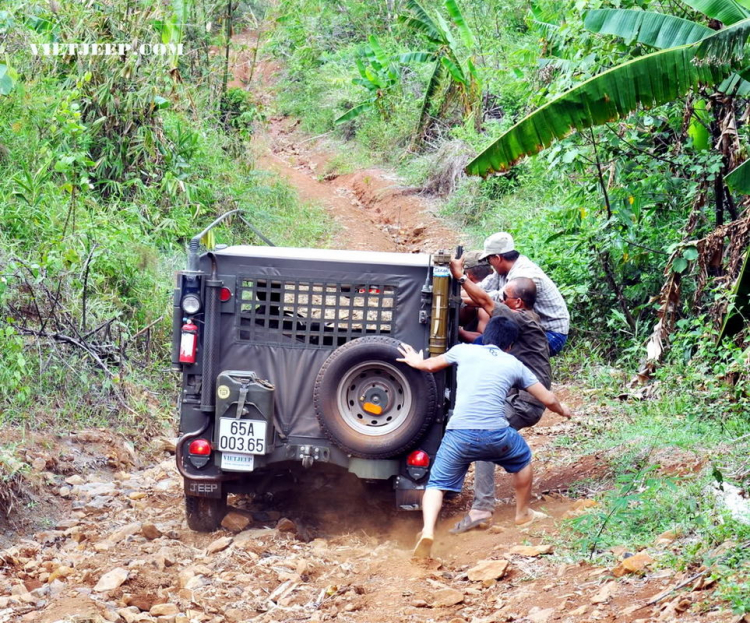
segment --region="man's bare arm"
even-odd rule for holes
[[[451,365],[447,360],[444,355],[424,359],[422,351],[417,352],[408,344],[402,343],[398,348],[403,357],[395,361],[403,362],[416,369],[432,373],[446,368]]]
[[[494,310],[495,303],[484,290],[478,285],[467,279],[463,284],[463,288],[466,293],[478,307],[482,308],[491,316]],[[452,274],[455,279],[460,279],[464,273],[462,260],[454,258],[451,262],[451,270]]]
[[[543,403],[545,407],[559,414],[568,419],[572,418],[572,413],[568,407],[561,403],[558,400],[554,393],[544,387],[541,383],[538,382],[526,388],[529,393]]]

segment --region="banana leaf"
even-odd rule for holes
[[[404,21],[413,27],[427,34],[429,38],[439,42],[444,42],[442,34],[435,23],[424,8],[415,0],[407,0],[406,5],[409,10],[413,13],[415,17],[407,17],[403,20],[399,17],[399,21]]]
[[[730,25],[750,17],[750,12],[734,0],[682,0],[683,3],[711,18],[721,21],[726,25]]]
[[[669,15],[638,10],[618,9],[600,9],[588,11],[585,16],[584,27],[594,33],[614,35],[623,38],[629,44],[634,41],[649,46],[662,49],[693,43],[713,34],[715,31],[697,23]]]
[[[437,92],[441,82],[445,73],[444,65],[439,61],[437,61],[426,90],[422,103],[416,136],[420,138],[427,124],[428,119],[433,98]]]
[[[367,101],[352,108],[338,118],[334,120],[334,124],[337,125],[355,118],[365,112],[374,105],[374,101]]]
[[[554,38],[559,32],[561,26],[540,21],[535,19],[530,22],[541,31],[543,38],[550,40]]]
[[[725,177],[725,181],[728,187],[733,191],[739,194],[750,195],[750,160],[747,160],[735,168]]]
[[[407,16],[398,16],[397,21],[406,25],[413,30],[420,31],[426,34],[428,40],[432,43],[439,45],[445,44],[444,40],[440,38],[440,34],[435,31],[436,34],[432,34],[433,32],[431,28],[423,21]]]
[[[448,24],[444,17],[438,12],[436,16],[438,28],[442,31],[444,40],[448,46],[452,55],[456,56],[458,52],[458,45]]]
[[[379,87],[370,80],[362,78],[353,78],[352,83],[356,85],[362,86],[371,91],[377,91]]]
[[[624,63],[593,77],[556,98],[530,114],[502,135],[466,166],[467,174],[485,176],[491,173],[506,170],[524,156],[535,154],[556,139],[562,138],[574,131],[592,127],[625,116],[640,107],[650,107],[667,103],[688,92],[691,88],[704,84],[715,85],[732,72],[726,65],[698,64],[693,63],[696,48],[700,43],[655,52]]]
[[[471,51],[477,46],[472,32],[465,20],[456,0],[446,0],[445,6],[452,21],[458,29],[465,47]]]
[[[399,55],[393,58],[395,61],[403,63],[418,62],[432,62],[438,59],[434,53],[430,52],[413,51]]]
[[[464,75],[463,71],[460,66],[448,57],[445,56],[441,58],[441,61],[453,78],[456,81],[466,86],[467,82],[466,78]]]
[[[735,73],[726,78],[717,88],[717,91],[735,97],[750,97],[750,82],[742,78],[741,74]]]
[[[704,38],[698,45],[696,52],[696,58],[709,62],[729,64],[734,63],[744,64],[748,39],[750,35],[750,19],[746,19],[716,32],[712,36]]]
[[[377,60],[382,67],[386,67],[389,63],[389,59],[381,47],[377,38],[375,35],[370,35],[369,39],[370,46]]]

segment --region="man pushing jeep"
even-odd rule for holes
[[[505,317],[493,317],[484,330],[483,345],[461,344],[454,346],[444,354],[424,359],[422,352],[416,352],[409,344],[402,344],[399,349],[403,357],[398,360],[416,369],[433,373],[455,364],[458,366],[455,408],[435,458],[423,498],[423,528],[414,552],[415,557],[423,558],[430,556],[436,522],[442,503],[444,491],[461,492],[468,466],[474,461],[490,461],[501,466],[512,475],[516,496],[516,525],[524,526],[545,515],[530,508],[533,473],[531,462],[532,455],[527,443],[517,431],[510,427],[505,415],[505,398],[512,386],[525,390],[551,410],[567,418],[571,417],[571,411],[557,400],[555,395],[544,387],[530,370],[508,352],[517,338],[519,330],[515,322]]]

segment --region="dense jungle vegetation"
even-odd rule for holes
[[[724,600],[738,612],[749,612],[748,525],[730,517],[717,500],[725,491],[750,490],[747,310],[750,168],[743,166],[748,154],[750,1],[742,0],[460,0],[380,0],[282,0],[271,2],[113,0],[97,4],[9,0],[0,7],[0,408],[4,423],[32,426],[95,424],[154,430],[169,421],[175,379],[168,373],[171,273],[183,264],[185,241],[214,217],[238,206],[274,242],[291,245],[325,245],[325,222],[317,207],[301,205],[289,188],[255,167],[248,139],[270,113],[296,116],[310,135],[326,134],[347,146],[341,169],[358,162],[385,162],[397,168],[409,183],[441,198],[445,216],[471,233],[477,244],[492,231],[510,230],[520,250],[545,268],[564,293],[572,314],[571,342],[555,364],[558,380],[576,378],[576,388],[601,406],[586,410],[578,437],[558,440],[582,453],[601,451],[613,474],[609,483],[577,483],[602,494],[602,510],[570,525],[570,538],[581,551],[599,554],[610,544],[643,545],[667,529],[681,532],[684,546],[673,565],[710,566]],[[226,89],[225,57],[231,32],[254,29],[260,53],[282,67],[277,99],[269,110],[242,90]],[[60,41],[142,41],[184,45],[184,54],[83,56],[33,54],[29,46]],[[699,460],[697,472],[660,473],[659,464],[669,452]],[[253,231],[236,222],[216,235],[224,241],[255,239]],[[716,544],[734,541],[730,554],[712,557]]]

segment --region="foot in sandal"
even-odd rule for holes
[[[516,517],[515,522],[516,526],[520,528],[528,527],[532,525],[534,521],[544,519],[549,519],[550,517],[548,514],[538,511],[532,509],[528,509],[527,513]]]
[[[433,544],[434,538],[433,536],[423,535],[421,532],[418,536],[418,540],[412,555],[415,558],[430,558],[431,554],[431,549]]]
[[[460,534],[478,527],[488,527],[492,522],[493,517],[491,513],[484,514],[479,517],[472,516],[473,510],[470,513],[463,517],[460,521],[455,524],[454,528],[450,530],[450,534]]]

